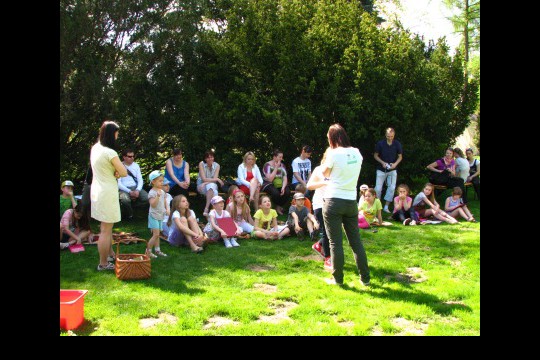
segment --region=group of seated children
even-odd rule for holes
[[[273,209],[270,197],[265,195],[259,198],[259,208],[252,217],[245,193],[233,185],[229,188],[227,202],[218,194],[211,199],[212,210],[208,214],[208,222],[201,231],[195,213],[189,207],[189,202],[185,195],[178,195],[173,198],[169,193],[169,183],[160,171],[154,171],[148,176],[152,187],[148,194],[149,204],[148,227],[153,233],[147,244],[146,254],[151,258],[167,255],[160,250],[160,238],[166,240],[171,246],[189,246],[195,255],[203,252],[205,243],[215,243],[222,239],[226,248],[241,246],[237,241],[240,234],[248,234],[252,237],[269,240],[277,240],[294,233],[302,241],[307,233],[312,241],[318,241],[322,217],[316,218],[312,213],[310,200],[305,197],[306,187],[302,184],[297,185],[288,213],[288,217],[285,225],[277,225],[277,211]],[[471,222],[476,221],[461,197],[463,191],[458,187],[454,187],[452,195],[445,200],[445,211],[441,210],[434,196],[434,186],[428,182],[421,192],[411,199],[408,185],[400,184],[397,188],[397,195],[394,199],[392,218],[406,225],[422,224],[431,217],[452,224],[457,223],[456,217],[460,216]],[[60,198],[62,215],[60,223],[60,248],[64,249],[73,244],[92,243],[93,235],[90,228],[90,216],[73,198],[73,183],[65,180],[62,184],[62,194]],[[361,219],[371,226],[387,226],[392,224],[382,219],[382,203],[377,197],[375,190],[364,184],[360,186],[360,197],[358,205],[360,227]],[[235,235],[227,234],[219,225],[217,219],[232,218],[236,227]],[[321,206],[317,203],[317,211]]]
[[[456,219],[459,216],[471,222],[476,221],[467,206],[463,201],[461,188],[454,186],[452,195],[447,198],[445,202],[445,211],[441,210],[434,196],[434,185],[428,182],[424,187],[422,192],[418,193],[413,200],[410,196],[410,188],[405,184],[400,184],[397,188],[397,195],[394,199],[394,206],[392,214],[392,219],[400,222],[404,225],[411,225],[424,224],[430,217],[452,224],[458,223]],[[376,194],[375,190],[364,184],[360,188],[360,198],[358,206],[359,214],[359,228],[364,220],[368,225],[388,226],[392,223],[382,221],[382,205]]]
[[[190,209],[188,200],[182,195],[177,195],[173,200],[172,211],[174,211],[168,222],[169,227],[168,236],[168,242],[174,246],[189,245],[194,253],[199,253],[203,251],[203,245],[207,243],[214,243],[223,240],[224,246],[228,248],[240,246],[237,239],[242,233],[246,233],[255,238],[270,240],[277,240],[294,233],[302,240],[307,233],[312,240],[318,239],[319,222],[304,204],[306,199],[304,193],[298,192],[294,195],[294,204],[290,205],[287,223],[278,226],[277,219],[278,215],[276,210],[272,208],[271,198],[265,194],[259,198],[259,208],[252,217],[250,208],[247,202],[245,193],[237,188],[230,191],[228,205],[225,205],[225,200],[218,194],[211,199],[211,209],[208,214],[208,222],[201,232],[194,215]],[[236,228],[235,234],[228,233],[220,227],[217,220],[222,218],[232,218]]]

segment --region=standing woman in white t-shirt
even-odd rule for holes
[[[363,158],[358,149],[351,146],[349,138],[344,128],[338,124],[334,124],[329,127],[327,135],[329,144],[331,149],[328,153],[325,162],[320,166],[324,176],[329,179],[324,196],[323,216],[326,232],[329,237],[331,258],[333,266],[332,274],[336,284],[343,285],[344,252],[343,248],[342,227],[345,231],[350,246],[353,251],[356,264],[360,274],[361,283],[366,286],[370,284],[370,274],[366,252],[361,241],[358,226],[358,209],[356,201],[356,187],[361,168]]]

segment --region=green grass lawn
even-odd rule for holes
[[[323,267],[323,262],[311,248],[312,242],[289,237],[281,241],[239,240],[241,247],[226,249],[222,243],[209,245],[202,255],[195,255],[187,248],[174,248],[163,242],[160,248],[170,256],[152,260],[152,277],[146,280],[119,281],[113,271],[97,272],[98,256],[96,246],[87,245],[85,253],[60,252],[60,289],[89,289],[84,301],[84,323],[73,332],[59,331],[63,335],[351,335],[480,335],[480,203],[471,200],[470,207],[478,222],[469,223],[462,220],[456,225],[443,224],[408,227],[396,223],[375,233],[359,229],[367,253],[371,272],[371,287],[360,285],[350,246],[345,245],[345,287],[341,288],[325,283],[331,276]],[[137,232],[141,238],[150,239],[145,213],[139,213],[135,222],[116,224],[114,231]],[[120,253],[143,253],[145,244],[120,245]]]

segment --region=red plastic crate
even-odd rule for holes
[[[84,297],[89,290],[64,290],[60,289],[60,327],[66,330],[75,329],[81,325],[84,320]]]

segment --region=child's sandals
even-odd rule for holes
[[[149,249],[146,250],[146,255],[150,258],[157,258],[157,254],[156,256],[153,252],[152,254],[152,251]]]
[[[156,251],[155,254],[161,256],[166,257],[169,256],[161,251]]]
[[[470,222],[474,222],[472,223],[476,222],[476,221],[472,215],[468,220]]]

